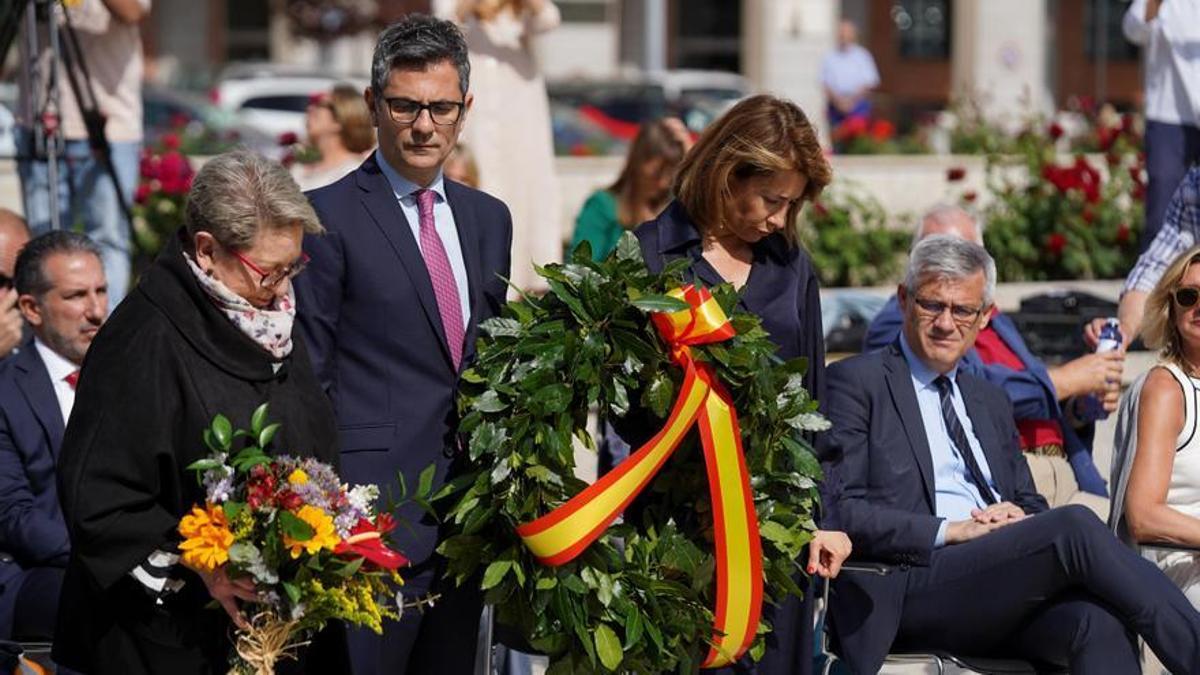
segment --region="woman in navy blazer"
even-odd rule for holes
[[[819,400],[824,394],[824,350],[817,279],[809,258],[796,242],[796,223],[804,203],[815,198],[832,179],[832,171],[822,152],[814,130],[801,109],[789,101],[762,94],[740,102],[705,131],[680,166],[674,188],[676,198],[658,218],[639,227],[636,232],[648,267],[657,273],[672,259],[685,258],[691,261],[687,273],[692,281],[709,287],[729,282],[740,292],[740,307],[759,316],[782,358],[807,357],[810,365],[804,385]],[[763,617],[774,625],[764,658],[755,665],[746,656],[729,671],[789,674],[812,671],[811,592],[802,601],[791,598],[778,607],[766,605]],[[810,546],[807,572],[825,577],[834,576],[850,552],[850,541],[842,532],[820,531]]]

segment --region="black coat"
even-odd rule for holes
[[[129,573],[155,550],[173,551],[178,543],[177,524],[194,503],[204,503],[205,493],[186,465],[207,455],[201,434],[217,413],[225,414],[237,428],[247,428],[254,408],[269,401],[271,419],[283,425],[273,444],[274,452],[316,457],[336,467],[339,457],[333,412],[312,371],[305,345],[296,330],[292,354],[278,361],[237,329],[208,299],[183,259],[180,239],[175,238],[99,332],[85,360],[59,460],[59,492],[72,546],[60,607],[53,657],[59,663],[91,673],[225,673],[230,623],[223,611],[203,608],[210,600],[202,581],[179,565],[176,572],[187,584],[159,605]]]

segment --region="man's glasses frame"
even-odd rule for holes
[[[913,298],[920,315],[927,320],[931,321],[937,319],[949,308],[953,321],[961,327],[970,326],[978,320],[986,308],[982,306],[974,307],[963,305],[958,305],[917,297]]]
[[[268,289],[274,288],[285,279],[292,279],[305,269],[310,260],[310,256],[306,253],[302,253],[300,258],[289,265],[270,271],[265,271],[246,257],[236,251],[229,251],[244,265],[259,276],[259,283],[261,288]]]
[[[396,124],[414,124],[419,118],[422,112],[428,110],[431,119],[436,126],[452,126],[458,123],[465,105],[465,101],[432,101],[428,103],[423,103],[402,97],[386,97],[383,101],[390,117]]]

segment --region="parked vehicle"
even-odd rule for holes
[[[329,92],[336,83],[349,82],[362,89],[367,87],[370,79],[363,77],[340,77],[329,73],[271,63],[247,62],[233,64],[222,71],[210,93],[212,103],[222,109],[236,113],[243,122],[277,138],[289,132],[304,136],[304,112],[313,95]]]

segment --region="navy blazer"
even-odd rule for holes
[[[1045,365],[1029,349],[1015,324],[1004,313],[997,313],[992,318],[990,324],[1004,343],[1011,349],[1025,366],[1026,371],[1018,371],[1000,364],[985,364],[973,347],[963,358],[959,367],[1004,389],[1012,404],[1017,419],[1058,420],[1064,435],[1064,448],[1079,487],[1086,492],[1102,496],[1108,496],[1106,484],[1094,463],[1092,455],[1092,442],[1095,425],[1090,423],[1079,433],[1065,419],[1057,399],[1057,394]],[[872,321],[864,340],[864,351],[873,351],[885,348],[899,336],[903,319],[897,298],[894,294]]]
[[[828,366],[829,392],[824,408],[833,425],[827,436],[827,459],[835,469],[842,487],[828,508],[854,543],[854,558],[896,563],[899,569],[885,577],[862,574],[842,574],[835,582],[830,612],[842,653],[852,659],[855,672],[876,672],[892,644],[900,622],[909,566],[930,563],[941,519],[936,516],[933,463],[909,367],[897,340],[882,351],[859,355]],[[957,382],[999,495],[1031,514],[1047,510],[1046,501],[1036,492],[1030,471],[1021,454],[1011,404],[1002,390],[960,368]]]
[[[58,498],[56,483],[56,463],[64,432],[62,415],[48,372],[32,342],[26,342],[18,353],[0,363],[0,552],[7,554],[0,564],[0,634],[5,639],[11,634],[15,602],[24,570],[32,567],[47,566],[66,567],[69,551],[68,535]]]
[[[436,486],[446,477],[455,443],[457,376],[449,354],[434,291],[421,252],[391,187],[373,155],[355,171],[333,184],[307,194],[327,232],[324,236],[307,236],[304,246],[311,263],[295,280],[299,325],[308,344],[317,378],[333,401],[341,442],[343,479],[353,483],[377,483],[384,492],[398,489],[397,472],[413,487],[421,471],[431,464],[438,467]],[[478,323],[497,314],[505,299],[512,234],[511,216],[502,201],[447,179],[445,193],[454,216],[467,271],[471,318],[466,330],[464,369],[473,356]],[[411,506],[400,513],[410,526],[396,529],[396,544],[417,566],[429,559],[437,540],[436,526]]]

